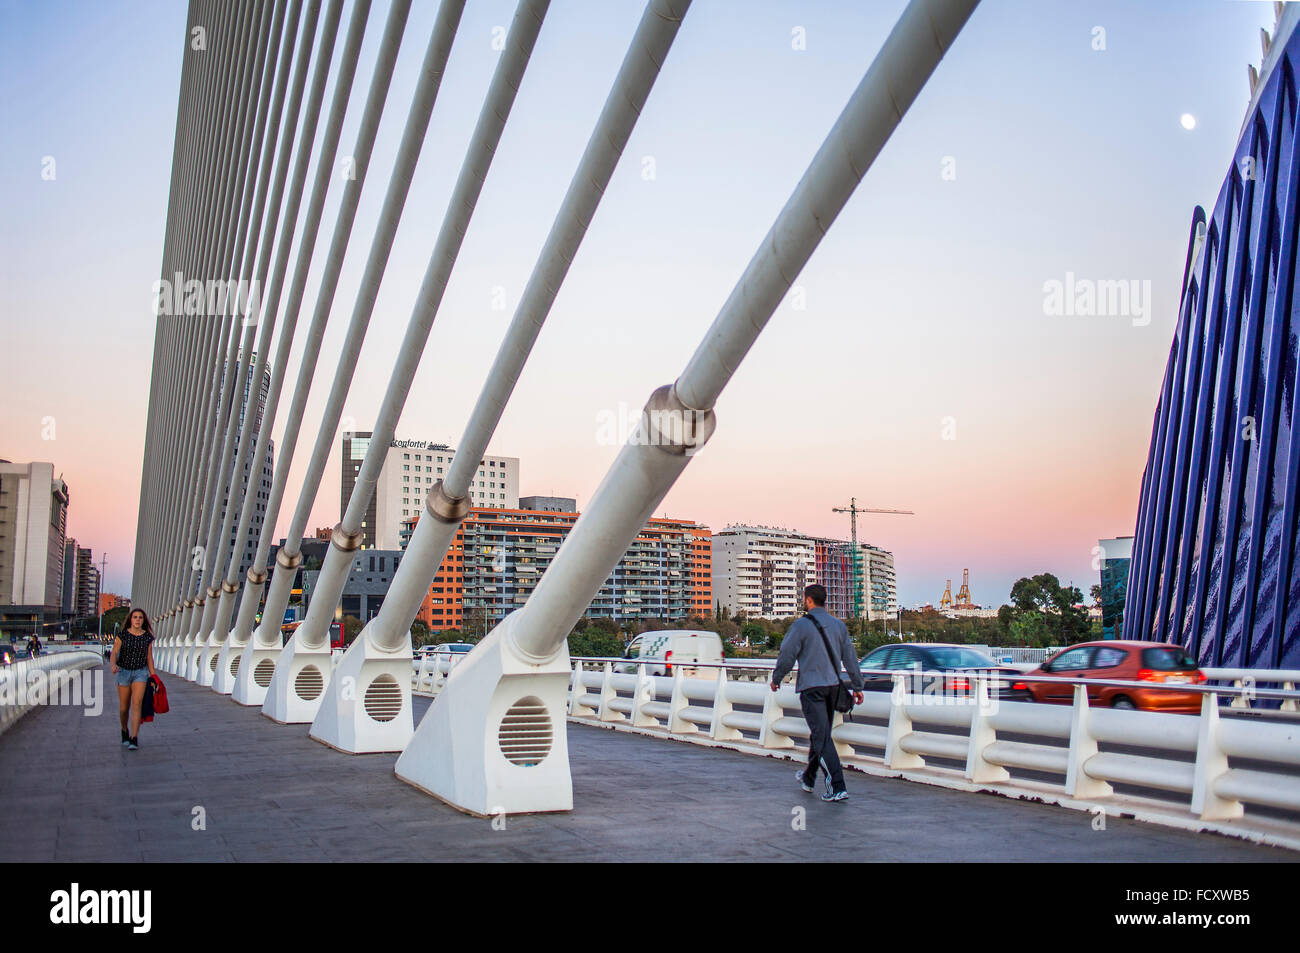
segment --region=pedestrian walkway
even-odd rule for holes
[[[960,792],[849,772],[850,802],[829,805],[798,790],[791,762],[572,724],[569,729],[575,808],[570,813],[510,817],[504,822],[466,816],[394,777],[395,754],[348,756],[310,740],[307,725],[283,727],[206,689],[169,677],[170,713],[143,727],[139,752],[120,747],[115,695],[100,716],[87,718],[79,707],[35,708],[0,737],[0,861],[881,861],[1295,861],[1296,854],[1215,835],[1195,834],[1110,817],[1103,832],[1092,829],[1092,815],[1041,804]],[[418,718],[430,701],[415,699]]]

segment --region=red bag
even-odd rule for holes
[[[145,695],[142,705],[142,722],[152,722],[154,714],[165,713],[169,711],[165,688],[161,681],[156,675],[151,675],[146,685]]]

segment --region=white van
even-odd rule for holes
[[[682,666],[684,677],[703,678],[715,678],[719,669],[713,667],[696,668],[692,663],[703,662],[723,662],[723,649],[719,634],[705,630],[657,630],[643,633],[632,640],[624,654],[624,658],[634,660],[655,660],[657,664],[647,664],[644,669],[648,675],[671,676],[675,666]],[[639,666],[625,664],[618,667],[623,673],[635,673]]]

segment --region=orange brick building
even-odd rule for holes
[[[473,508],[461,524],[417,616],[434,631],[468,627],[483,635],[510,613],[524,604],[576,521],[579,513],[536,510]],[[651,518],[586,611],[588,616],[624,622],[650,618],[679,623],[691,615],[709,615],[712,611],[711,533],[707,527],[686,520]],[[404,548],[419,517],[404,520],[401,536]]]

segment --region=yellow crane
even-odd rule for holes
[[[852,497],[849,507],[832,507],[832,513],[849,513],[851,517],[851,529],[853,577],[853,616],[858,619],[862,618],[861,605],[861,573],[857,531],[857,517],[859,513],[906,515],[915,515],[913,511],[860,507],[856,506],[856,497]]]

